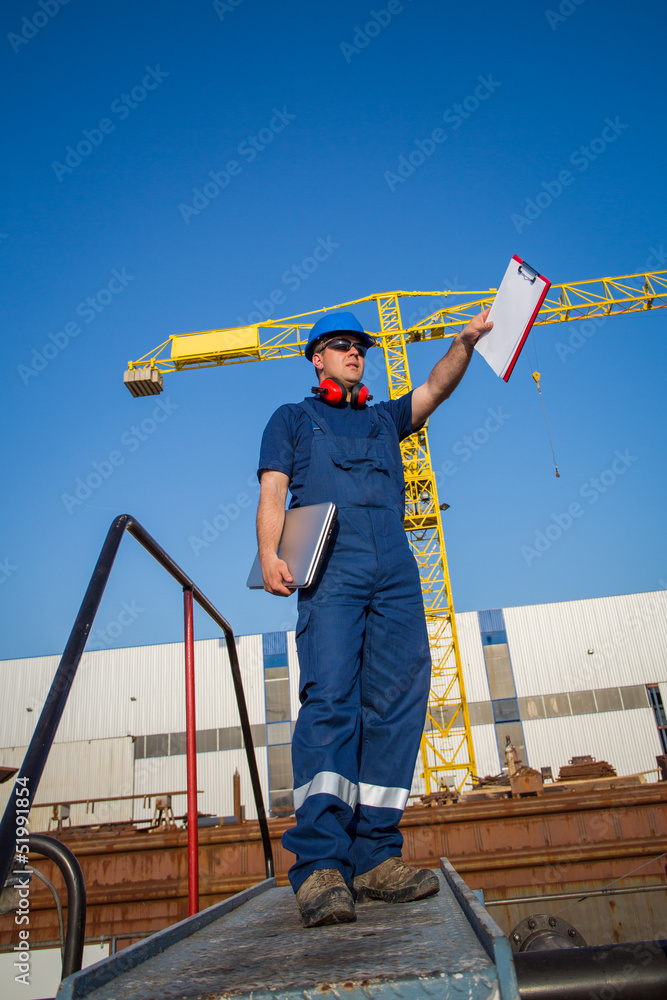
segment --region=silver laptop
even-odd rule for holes
[[[309,587],[314,582],[323,560],[330,537],[337,518],[337,507],[333,502],[327,502],[308,506],[292,508],[286,511],[284,525],[278,549],[278,556],[285,561],[295,581],[288,586],[296,589]],[[258,552],[247,580],[247,587],[251,589],[263,589],[264,585]]]

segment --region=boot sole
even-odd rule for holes
[[[438,893],[440,886],[439,882],[433,883],[429,880],[426,884],[421,884],[403,887],[398,889],[387,889],[383,890],[370,888],[365,886],[353,891],[355,902],[359,904],[371,901],[383,901],[389,903],[403,903],[427,898]]]
[[[320,911],[307,911],[300,914],[303,926],[307,928],[348,923],[356,921],[356,914],[353,909],[341,907],[324,913]]]

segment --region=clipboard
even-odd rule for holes
[[[493,321],[495,327],[479,339],[475,348],[484,358],[497,375],[507,382],[549,289],[552,283],[515,254],[513,255],[491,307],[488,319]]]
[[[331,502],[288,509],[285,514],[285,520],[278,549],[278,556],[285,561],[294,581],[288,585],[290,589],[307,588],[313,584],[321,566],[332,531],[337,519],[337,506]],[[264,584],[258,551],[246,584],[249,589],[263,589]]]

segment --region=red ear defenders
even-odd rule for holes
[[[336,405],[345,399],[347,391],[342,382],[335,378],[331,377],[322,380],[319,386],[312,387],[312,392],[319,395],[328,403],[332,405]],[[352,408],[357,409],[364,407],[368,401],[374,398],[370,395],[368,387],[360,383],[356,383],[350,391],[350,404]]]

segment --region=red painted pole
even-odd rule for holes
[[[193,591],[184,587],[184,620],[186,683],[186,746],[187,768],[188,864],[188,900],[190,917],[199,911],[198,831],[197,818],[197,779],[194,651],[193,608]]]

